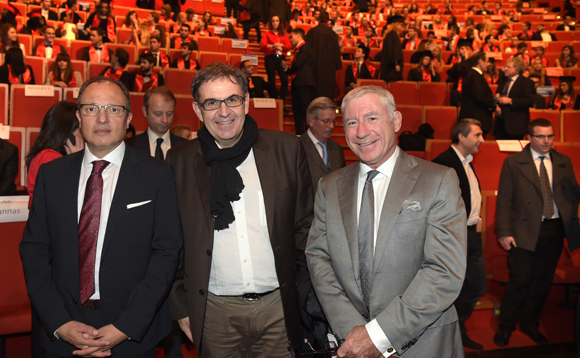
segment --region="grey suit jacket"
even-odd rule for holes
[[[464,357],[457,319],[457,314],[453,304],[462,287],[466,264],[466,214],[455,170],[409,156],[401,151],[396,163],[381,213],[373,266],[372,296],[370,300],[370,312],[365,308],[360,285],[357,225],[357,191],[360,163],[353,164],[323,178],[319,183],[315,205],[315,216],[310,232],[306,254],[315,290],[333,330],[341,338],[345,338],[352,328],[376,319],[398,354],[407,357]]]
[[[330,172],[321,157],[316,146],[312,141],[308,134],[309,133],[304,133],[300,138],[306,152],[313,184],[313,188],[316,188],[320,179],[330,173],[346,166],[344,154],[344,151],[340,144],[331,139],[328,140],[326,144],[329,160]]]

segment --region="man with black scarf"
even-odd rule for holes
[[[249,97],[246,77],[241,70],[218,62],[199,70],[192,83],[193,109],[204,125],[198,132],[198,138],[170,150],[167,157],[175,172],[184,234],[184,251],[170,300],[173,318],[178,320],[182,329],[195,344],[201,357],[293,357],[288,342],[295,350],[302,345],[294,269],[297,255],[304,249],[313,214],[312,184],[306,153],[297,137],[283,132],[259,130],[254,119],[249,114]]]

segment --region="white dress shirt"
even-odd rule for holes
[[[157,139],[162,137],[163,141],[161,147],[163,154],[164,158],[166,157],[167,151],[171,148],[170,135],[170,131],[167,131],[164,135],[160,137],[149,128],[148,127],[147,131],[150,147],[150,153],[152,157],[155,157],[155,153],[157,145]]]
[[[104,160],[110,163],[102,172],[103,183],[103,187],[101,205],[101,210],[94,271],[95,283],[95,292],[89,299],[96,300],[100,299],[99,278],[99,273],[102,251],[107,225],[110,210],[121,166],[125,152],[125,143],[121,141],[121,144],[111,152],[101,159],[98,158],[92,154],[87,146],[85,146],[85,152],[81,168],[77,203],[78,207],[78,213],[77,220],[80,220],[87,182],[91,174],[94,161]]]
[[[321,158],[323,158],[323,153],[322,149],[318,144],[319,140],[314,136],[310,130],[309,128],[307,131],[307,134],[314,144]],[[324,144],[326,145],[325,142]]]
[[[467,224],[469,226],[475,225],[479,222],[480,218],[480,214],[482,202],[482,198],[477,178],[470,164],[473,159],[472,155],[470,153],[466,158],[452,145],[453,149],[458,156],[462,164],[467,176],[470,188],[471,210],[468,217]]]
[[[240,195],[240,200],[231,202],[234,213],[235,220],[227,229],[214,231],[214,241],[208,291],[214,295],[239,296],[248,293],[262,293],[274,290],[279,287],[279,283],[276,272],[274,255],[269,236],[264,199],[254,155],[252,149],[245,161],[237,167],[245,186]]]
[[[552,190],[552,195],[553,193],[553,168],[551,160],[549,153],[545,154],[544,164],[549,178],[550,186]],[[540,154],[535,151],[530,147],[530,148],[535,165],[539,176],[540,174],[540,167],[541,163]],[[553,216],[549,219],[554,219],[559,218],[559,213],[555,202],[554,202],[553,195],[552,196],[554,212]],[[542,220],[546,217],[542,216]]]
[[[45,42],[45,58],[52,58],[53,51],[53,47],[47,47]],[[57,45],[53,43],[52,45],[55,46]]]
[[[395,152],[387,161],[377,168],[379,172],[372,181],[374,193],[374,211],[375,215],[374,226],[374,244],[373,248],[376,248],[377,234],[380,222],[381,213],[396,161],[399,155],[399,147],[396,147]],[[394,348],[377,321],[374,319],[365,325],[368,333],[373,343],[385,358],[390,356],[396,352]],[[365,164],[361,163],[360,168],[357,192],[357,226],[359,221],[361,203],[363,190],[367,177],[367,173],[373,169]],[[391,353],[386,351],[391,347]]]

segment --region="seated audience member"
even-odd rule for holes
[[[441,49],[441,45],[436,44],[431,46],[426,46],[426,48],[430,50],[433,55],[432,63],[437,72],[440,73],[443,69],[444,62],[443,59],[443,54]]]
[[[110,4],[107,2],[102,1],[96,8],[95,12],[91,13],[87,19],[86,25],[89,25],[84,29],[92,29],[101,28],[103,32],[103,42],[115,42],[116,38],[116,27],[115,20],[112,14]]]
[[[575,93],[573,84],[576,78],[572,76],[560,76],[560,83],[559,87],[556,91],[555,95],[551,102],[549,106],[550,109],[563,110],[580,110],[580,99],[578,98],[578,94]]]
[[[537,58],[532,61],[531,67],[530,65],[529,69],[529,73],[530,79],[533,75],[539,79],[538,81],[540,86],[550,86],[552,85],[550,80],[546,72],[547,72],[545,67],[543,64],[542,59],[538,58]]]
[[[540,59],[541,60],[544,67],[549,67],[549,61],[544,56],[544,47],[542,46],[538,46],[534,49],[535,51],[535,55],[532,59],[532,61],[536,59]]]
[[[575,27],[572,23],[572,17],[568,15],[567,14],[564,18],[563,23],[557,26],[556,31],[575,31]]]
[[[228,23],[225,24],[225,28],[224,33],[219,37],[222,38],[227,38],[234,39],[238,39],[238,35],[235,30],[232,24],[228,22]]]
[[[533,108],[536,109],[547,109],[546,99],[542,96],[536,91],[534,94],[534,103]],[[539,77],[535,75],[530,75],[529,79],[534,82],[536,90],[540,84],[540,77]]]
[[[27,14],[28,19],[25,26],[21,29],[20,33],[25,34],[36,36],[42,36],[41,31],[44,26],[46,26],[46,19],[40,15],[40,11],[38,9],[32,11]]]
[[[73,14],[69,15],[65,14],[65,15],[62,19],[62,25],[56,29],[56,37],[72,41],[80,38],[81,34],[78,30],[77,26],[71,22],[71,17]]]
[[[315,10],[314,14],[312,19],[310,19],[309,24],[314,25],[312,26],[317,26],[319,24],[320,12],[321,14],[320,10]]]
[[[557,41],[557,39],[555,35],[551,33],[549,33],[544,24],[538,24],[536,28],[537,30],[533,35],[531,39],[533,41],[545,41],[543,42]]]
[[[154,32],[153,30],[153,35],[158,37],[161,43],[161,48],[165,49],[166,47],[167,49],[167,40],[166,29],[164,26],[160,25],[156,25],[155,28]]]
[[[483,75],[486,80],[488,84],[497,84],[499,79],[500,75],[499,69],[497,68],[496,63],[494,58],[490,58],[488,59],[489,63],[489,66],[488,66],[486,71],[483,72]]]
[[[117,48],[114,53],[111,57],[111,66],[104,69],[100,75],[120,81],[128,88],[130,83],[131,75],[125,70],[125,66],[129,63],[130,55],[125,49],[121,48]]]
[[[138,29],[132,29],[131,37],[129,39],[125,40],[125,44],[136,45],[138,49],[148,48],[150,44],[150,33],[149,26],[145,23],[141,23]]]
[[[70,57],[66,52],[60,52],[57,56],[52,66],[52,69],[46,77],[45,84],[57,86],[63,88],[70,88],[81,87],[83,83],[82,76],[80,72],[73,69]]]
[[[490,15],[493,13],[487,7],[487,1],[483,1],[481,4],[480,10],[475,13],[478,15]]]
[[[76,115],[77,109],[77,103],[62,101],[53,105],[46,114],[41,125],[40,131],[26,157],[27,175],[26,184],[30,198],[29,201],[29,208],[32,203],[36,178],[41,165],[68,154],[74,153],[84,149],[84,141],[79,128],[79,122]],[[70,140],[74,136],[74,143]]]
[[[409,71],[407,81],[425,82],[440,82],[440,75],[436,71],[432,63],[433,55],[430,50],[427,50],[422,52],[420,61],[417,66]]]
[[[149,89],[161,86],[164,86],[164,79],[163,75],[157,73],[152,70],[154,66],[154,56],[150,53],[144,53],[139,56],[139,61],[140,69],[132,73],[132,77],[129,84],[129,90],[136,92],[147,92]]]
[[[65,8],[65,11],[61,12],[59,18],[60,21],[64,21],[64,18],[68,16],[70,20],[70,23],[75,24],[75,25],[80,22],[83,22],[81,17],[80,16],[77,12],[78,11],[78,7],[77,0],[67,0],[66,2],[62,3],[61,8]]]
[[[10,48],[5,52],[4,64],[0,68],[0,83],[11,84],[35,84],[34,74],[32,68],[24,63],[24,58],[22,52],[19,48]]]
[[[519,56],[525,61],[526,65],[530,65],[531,61],[530,57],[527,53],[527,43],[522,41],[518,44],[516,48],[516,52],[513,56]]]
[[[518,36],[519,40],[529,41],[531,40],[534,34],[532,30],[531,31],[532,24],[528,21],[526,21],[521,23],[521,32]]]
[[[254,76],[255,68],[253,64],[249,60],[241,61],[240,67],[241,71],[245,74],[248,82],[250,98],[266,98],[265,92],[268,87],[268,83],[260,76]]]
[[[179,12],[176,17],[176,21],[172,22],[168,27],[169,34],[170,33],[179,33],[180,28],[183,24],[187,24],[187,14],[184,12]],[[191,29],[191,24],[190,27]]]
[[[421,40],[421,41],[411,56],[409,63],[416,64],[420,62],[422,55],[425,50],[427,50],[427,40]]]
[[[33,48],[32,53],[33,56],[41,57],[46,58],[56,58],[59,53],[66,53],[66,49],[61,45],[57,45],[54,43],[56,36],[55,27],[48,25],[45,26],[43,31],[44,35],[44,42],[41,43]]]
[[[352,27],[348,26],[345,27],[345,35],[341,37],[342,42],[344,46],[348,47],[352,47],[356,46],[357,42],[356,38],[353,35],[353,31]]]
[[[418,46],[420,41],[417,35],[417,31],[416,29],[412,27],[413,28],[409,28],[407,33],[402,43],[402,48],[405,50],[415,50]]]
[[[84,48],[82,56],[82,60],[86,61],[95,62],[99,62],[103,63],[110,62],[111,55],[113,54],[113,51],[107,47],[107,45],[103,44],[103,31],[99,26],[90,30],[90,40],[92,44],[89,46]]]
[[[306,1],[301,11],[301,16],[306,17],[312,17],[314,12],[314,10],[310,1]]]
[[[172,12],[171,5],[167,4],[164,4],[161,9],[160,18],[160,20],[162,20],[166,22],[168,22],[172,20]]]
[[[504,44],[504,52],[507,53],[513,53],[517,52],[517,47],[520,43],[521,40],[516,36],[512,36],[510,40],[509,46],[505,41]]]
[[[208,26],[215,25],[215,20],[214,20],[211,12],[206,10],[200,20],[201,23],[205,23]]]
[[[170,44],[170,48],[177,49],[181,48],[181,44],[187,42],[193,45],[193,50],[198,50],[197,42],[193,39],[189,37],[191,32],[190,26],[187,24],[183,24],[180,29],[179,32],[180,36],[178,37],[171,38]]]
[[[16,188],[15,181],[19,171],[19,155],[17,146],[0,138],[0,196],[9,196],[18,195],[18,192]]]
[[[125,19],[121,27],[121,28],[126,29],[139,29],[140,27],[140,21],[136,12],[132,10],[126,14]]]
[[[186,21],[190,26],[191,28],[195,30],[197,26],[196,23],[196,21],[194,21],[195,13],[195,12],[192,8],[188,8],[187,10],[186,8],[186,17],[187,15]]]
[[[363,38],[358,41],[359,44],[363,44],[367,47],[379,48],[380,44],[378,40],[373,39],[374,36],[376,36],[375,30],[372,26],[367,26],[365,30],[365,34]]]
[[[174,60],[171,65],[172,68],[176,68],[194,70],[199,70],[201,67],[198,61],[191,58],[191,54],[193,50],[193,45],[189,42],[183,42],[181,45],[181,57]]]
[[[201,21],[198,26],[197,32],[198,36],[202,36],[209,37],[213,36],[211,32],[208,29],[209,25],[206,22],[202,21]]]
[[[192,131],[190,127],[186,125],[177,125],[173,127],[172,127],[170,131],[173,135],[184,138],[189,140],[193,139],[192,136]]]
[[[490,34],[491,35],[487,35],[485,39],[485,43],[482,47],[482,50],[485,52],[500,52],[500,51],[499,47],[495,46],[494,41],[495,43],[495,39],[494,36]]]
[[[573,46],[567,45],[565,45],[562,49],[561,55],[560,57],[555,59],[555,66],[558,67],[564,68],[577,67],[578,61],[578,60],[575,55],[575,52]]]
[[[58,21],[58,15],[55,11],[51,10],[52,2],[52,0],[41,0],[40,3],[41,8],[40,9],[40,13],[45,19],[46,20]]]
[[[155,11],[151,11],[148,15],[147,18],[147,22],[148,22],[150,27],[150,31],[153,32],[158,24],[160,19],[160,17],[159,13]]]
[[[377,70],[374,65],[371,64],[369,60],[370,49],[362,44],[359,44],[354,56],[355,60],[351,65],[347,67],[345,75],[345,93],[357,87],[357,79],[376,79],[377,75]]]
[[[168,57],[164,52],[160,50],[161,44],[159,37],[155,36],[150,36],[150,49],[145,51],[145,53],[151,53],[154,58],[154,66],[166,68],[170,67],[170,63]]]
[[[305,23],[304,22],[301,18],[300,20],[300,10],[296,9],[295,8],[292,12],[292,18],[289,22],[289,26],[291,30],[292,29],[296,28],[296,25],[301,24]]]
[[[20,43],[18,39],[18,34],[15,26],[11,24],[6,23],[1,26],[0,30],[1,52],[4,53],[11,48],[19,48],[22,52],[25,57],[26,54],[24,44]]]

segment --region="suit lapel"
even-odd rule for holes
[[[138,164],[139,160],[133,149],[128,146],[126,146],[123,160],[115,189],[107,223],[103,246],[102,257],[105,255],[117,226],[127,209],[126,207],[129,195],[131,193],[135,183],[139,181],[140,171]]]
[[[308,161],[315,157],[314,162],[314,163],[321,168],[324,172],[328,174],[329,172],[328,168],[326,166],[315,145],[307,133],[306,133],[302,135],[306,137],[305,138],[302,143],[304,144],[306,150],[312,154],[308,157]],[[330,158],[330,151],[327,144],[327,151]]]
[[[523,155],[521,159],[519,168],[522,173],[536,188],[536,189],[541,190],[541,185],[539,175],[535,163],[534,163],[529,144],[523,149]]]
[[[275,247],[273,240],[275,239],[274,231],[274,220],[277,192],[274,183],[276,183],[276,174],[274,171],[274,167],[270,163],[276,162],[273,158],[269,158],[269,151],[270,147],[260,134],[253,148],[254,156],[257,169],[260,180],[266,213],[269,236],[273,247]]]
[[[71,252],[71,259],[74,260],[75,267],[78,267],[78,219],[79,215],[78,208],[78,192],[81,167],[84,156],[84,151],[81,151],[71,155],[72,159],[70,162],[70,171],[62,176],[62,198],[61,206],[67,208],[74,208],[74,210],[62,210],[61,214],[65,223],[65,226],[69,232],[66,236],[71,238],[70,248]]]
[[[388,189],[381,213],[376,243],[375,254],[373,262],[373,275],[376,273],[390,237],[390,234],[397,219],[404,202],[409,196],[420,175],[420,171],[416,169],[417,163],[413,158],[399,149],[399,156],[395,164],[392,177],[390,180]]]
[[[350,252],[356,281],[358,282],[360,276],[359,267],[358,231],[357,218],[357,205],[358,183],[360,167],[360,161],[349,166],[343,176],[341,176],[337,183],[337,192],[339,200],[340,209],[347,242]]]

